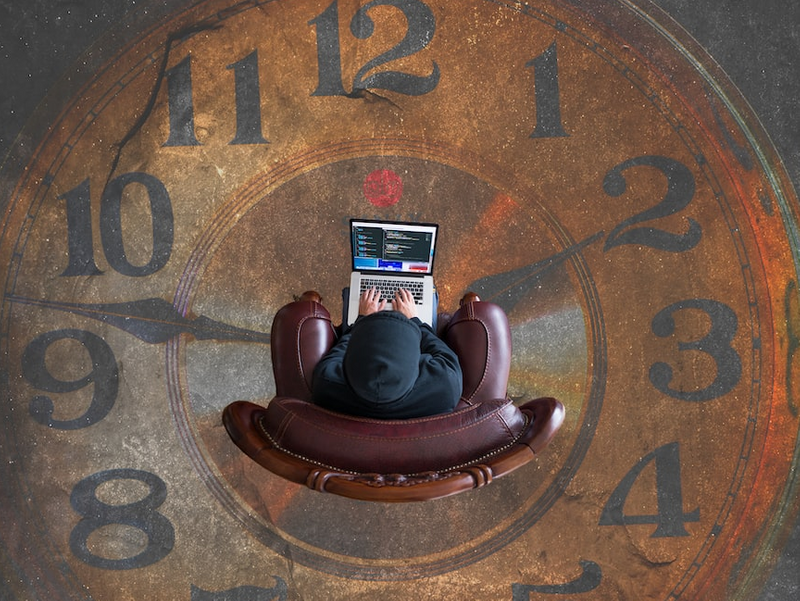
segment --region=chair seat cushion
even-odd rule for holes
[[[433,471],[445,471],[480,461],[505,450],[515,442],[526,429],[528,418],[508,399],[486,401],[448,413],[424,418],[401,420],[378,420],[338,414],[301,400],[285,397],[277,397],[271,401],[259,420],[259,427],[272,443],[283,451],[324,467],[345,472],[413,475]]]

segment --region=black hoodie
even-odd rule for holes
[[[431,329],[416,318],[410,320],[400,313],[392,311],[382,311],[360,317],[317,365],[313,373],[312,402],[334,411],[360,416],[384,419],[402,419],[439,414],[452,411],[459,399],[462,391],[462,373],[457,356]]]

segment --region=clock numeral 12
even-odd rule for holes
[[[430,8],[419,0],[373,0],[360,8],[350,21],[350,30],[353,36],[362,40],[371,37],[374,32],[374,23],[367,13],[376,6],[393,6],[402,12],[407,22],[407,30],[403,39],[392,48],[365,63],[355,75],[351,92],[346,92],[342,79],[339,25],[338,0],[334,0],[322,13],[307,23],[316,28],[318,67],[318,85],[312,96],[344,96],[369,88],[387,90],[407,95],[417,96],[429,93],[438,85],[440,74],[438,65],[434,62],[431,73],[425,77],[397,71],[388,71],[368,74],[378,67],[399,59],[411,56],[427,47],[435,34],[435,18]]]
[[[109,265],[117,272],[127,276],[142,277],[151,275],[165,266],[170,258],[174,237],[174,222],[170,197],[163,183],[154,176],[141,172],[133,172],[118,176],[109,182],[102,194],[100,209],[100,231],[103,250]],[[68,266],[61,275],[68,276],[98,275],[102,273],[95,262],[92,228],[90,185],[88,178],[76,187],[60,196],[66,201],[68,240]],[[153,237],[152,254],[149,262],[143,265],[134,265],[128,260],[122,235],[121,206],[125,189],[133,184],[143,186],[149,198]]]

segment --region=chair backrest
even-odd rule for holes
[[[419,501],[440,498],[482,486],[530,461],[551,441],[564,421],[564,406],[552,398],[537,399],[518,407],[506,399],[485,402],[442,415],[412,420],[374,420],[336,414],[301,400],[278,397],[266,407],[243,401],[232,403],[223,411],[223,422],[230,436],[240,449],[263,467],[280,476],[316,490],[364,500],[391,502]]]

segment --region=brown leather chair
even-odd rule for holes
[[[467,294],[453,317],[440,326],[440,335],[460,358],[465,386],[461,400],[453,413],[406,420],[377,420],[334,413],[310,403],[313,367],[335,342],[336,334],[329,315],[316,293],[310,292],[278,311],[273,322],[271,344],[277,396],[265,406],[238,400],[225,408],[222,421],[235,444],[258,464],[280,476],[313,489],[356,499],[389,502],[421,501],[443,497],[482,486],[530,461],[548,445],[564,421],[564,406],[553,398],[536,399],[517,407],[505,396],[511,356],[510,332],[507,319],[500,307]]]

